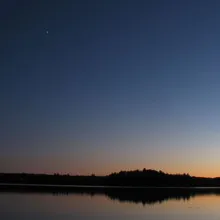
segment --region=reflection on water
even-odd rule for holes
[[[62,186],[64,187],[57,186],[35,185],[29,186],[31,185],[10,185],[10,188],[6,185],[0,185],[0,192],[19,193],[51,194],[55,196],[76,195],[88,195],[92,197],[99,195],[103,195],[114,201],[117,200],[121,202],[130,202],[135,203],[150,204],[161,203],[168,200],[189,200],[195,196],[214,195],[220,195],[220,188],[216,187],[210,187],[204,188],[206,187],[188,188],[156,188],[152,187],[146,188],[132,188],[126,187],[128,188],[118,187],[86,187],[82,186],[70,187]]]
[[[71,190],[64,190],[64,188],[59,190],[21,189],[6,190],[0,188],[0,218],[12,220],[23,219],[25,220],[30,219],[55,219],[59,220],[64,219],[121,219],[150,219],[154,220],[161,219],[220,219],[220,214],[219,210],[220,204],[220,188],[164,188],[133,189],[125,188],[71,188]]]

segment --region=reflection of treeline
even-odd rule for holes
[[[113,173],[107,176],[97,176],[93,175],[89,176],[76,176],[53,174],[55,175],[35,174],[24,174],[26,173],[18,174],[0,174],[0,183],[10,183],[33,184],[43,184],[66,185],[75,185],[108,186],[160,186],[158,187],[168,186],[220,186],[220,178],[211,178],[193,177],[188,174],[168,174],[161,171],[143,169],[142,171],[137,170],[133,171],[122,171],[118,173]]]
[[[129,202],[146,204],[150,204],[161,203],[165,201],[173,199],[174,200],[188,200],[193,197],[200,195],[209,195],[211,194],[220,195],[220,189],[216,188],[192,188],[186,187],[188,188],[135,188],[131,189],[127,188],[119,189],[108,189],[106,195],[107,193],[107,196],[114,200],[118,200],[121,202]]]
[[[200,195],[220,195],[220,188],[199,188],[185,187],[177,188],[179,187],[174,188],[170,187],[171,188],[163,187],[147,187],[143,188],[139,187],[138,188],[132,187],[87,187],[81,186],[75,187],[69,186],[33,185],[35,184],[21,185],[12,185],[2,184],[0,187],[0,191],[7,192],[5,191],[11,192],[24,193],[51,193],[55,196],[67,196],[76,194],[93,196],[98,195],[104,195],[112,200],[121,202],[125,202],[140,203],[144,205],[149,204],[161,203],[168,200],[188,200],[193,197]]]
[[[107,195],[112,199],[114,200],[118,200],[121,202],[129,202],[147,204],[152,204],[159,203],[172,199],[178,200],[182,199],[185,200],[189,200],[195,194],[187,190],[179,189],[164,189],[157,188],[159,189],[139,189],[131,190],[127,189],[118,191],[114,190],[110,190]]]

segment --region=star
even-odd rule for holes
[[[49,31],[47,29],[46,34],[49,34]]]

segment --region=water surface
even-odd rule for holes
[[[72,220],[77,219],[81,220],[94,219],[104,220],[113,219],[139,219],[159,220],[166,219],[195,220],[220,219],[220,189],[147,189],[122,189],[86,189],[78,189],[70,191],[58,191],[22,190],[1,190],[0,195],[0,218],[3,220],[36,220],[55,220]]]

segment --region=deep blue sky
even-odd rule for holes
[[[143,167],[163,170],[169,172],[188,172],[193,175],[220,176],[219,164],[220,145],[220,104],[219,100],[220,88],[220,1],[216,0],[142,0],[92,0],[69,0],[63,1],[59,0],[3,0],[0,4],[0,54],[1,58],[0,73],[0,98],[1,102],[0,117],[0,172],[53,172],[89,174],[91,173],[104,174],[122,169],[142,169]]]

